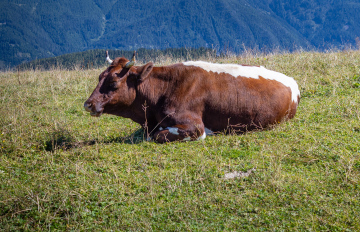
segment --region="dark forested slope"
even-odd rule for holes
[[[155,0],[151,1],[143,0],[74,0],[1,0],[0,5],[0,68],[10,67],[25,61],[92,49],[119,49],[126,50],[142,48],[199,47],[208,47],[218,49],[229,49],[235,52],[241,51],[244,46],[248,47],[292,49],[298,47],[309,47],[322,48],[347,44],[355,44],[356,37],[360,37],[360,4],[358,0],[311,0],[255,0],[251,1],[241,0],[215,0],[211,1],[199,0]]]

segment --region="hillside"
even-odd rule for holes
[[[199,0],[195,1],[185,0],[156,0],[152,1],[140,0],[135,1],[101,0],[58,1],[52,0],[2,0],[0,4],[0,68],[12,67],[22,62],[92,49],[112,49],[131,50],[141,48],[154,48],[158,49],[186,47],[205,47],[236,52],[242,51],[243,47],[266,49],[279,48],[289,50],[300,47],[321,49],[336,46],[351,45],[355,46],[355,39],[360,36],[360,3],[355,0],[328,1],[324,0],[311,1],[305,0],[284,1],[280,0],[256,0],[252,1],[240,0],[217,0],[211,1]]]
[[[305,52],[261,55],[248,53],[237,57],[211,59],[216,62],[258,65],[295,77],[301,92],[301,100],[295,118],[263,131],[256,131],[238,135],[224,135],[208,136],[204,141],[182,142],[159,144],[144,140],[144,134],[139,125],[127,119],[109,115],[93,118],[83,108],[83,104],[98,83],[98,76],[104,69],[72,70],[55,69],[48,71],[0,72],[0,217],[0,228],[5,231],[360,231],[359,213],[360,209],[360,50],[325,53]],[[236,172],[246,173],[255,169],[251,174],[242,178],[226,179],[225,174]]]
[[[15,67],[16,70],[47,70],[57,68],[72,70],[75,69],[90,69],[102,67],[108,64],[105,59],[105,50],[95,49],[97,50],[89,50],[82,52],[66,54],[49,58],[45,58],[23,63]],[[216,57],[217,53],[213,49],[205,48],[171,48],[159,50],[160,49],[146,49],[142,48],[137,50],[136,51],[136,57],[137,63],[145,63],[150,61],[160,63],[170,59],[171,60],[181,61],[190,60],[195,60],[208,57]],[[133,56],[133,51],[115,50],[108,50],[110,57],[114,58],[119,57],[126,57],[129,59]]]

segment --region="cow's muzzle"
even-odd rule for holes
[[[93,116],[97,117],[101,116],[102,112],[102,110],[96,110],[96,107],[93,107],[93,104],[88,102],[85,102],[84,105],[84,109],[88,112],[90,112],[90,115]]]

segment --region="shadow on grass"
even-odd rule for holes
[[[68,150],[96,144],[110,144],[114,143],[135,144],[139,144],[147,141],[146,133],[144,129],[140,128],[133,132],[129,135],[124,137],[112,137],[103,139],[99,138],[86,141],[78,141],[72,136],[70,132],[64,129],[59,129],[55,131],[48,135],[48,139],[44,143],[44,147],[46,151],[64,150]],[[206,136],[229,135],[242,135],[249,132],[246,132],[240,130],[236,130],[231,128],[222,132],[209,132]],[[270,130],[276,126],[272,125],[267,128],[260,128],[262,129],[257,128],[252,130],[251,132]]]
[[[47,151],[64,150],[68,150],[96,144],[99,143],[106,144],[117,143],[134,144],[138,144],[146,141],[146,137],[143,129],[139,129],[135,131],[128,136],[122,137],[117,137],[105,139],[104,140],[100,139],[94,139],[87,141],[78,141],[73,137],[69,131],[62,129],[60,129],[53,132],[48,135],[48,139],[44,143],[44,149]]]
[[[132,133],[128,136],[122,137],[117,137],[103,140],[102,143],[108,144],[109,143],[116,143],[135,144],[139,144],[145,141],[147,141],[146,138],[145,131],[142,129],[138,129]]]

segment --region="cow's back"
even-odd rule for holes
[[[232,131],[230,130],[243,131],[264,128],[271,124],[275,124],[287,118],[292,118],[295,114],[300,94],[296,83],[292,78],[280,73],[269,70],[262,67],[234,65],[226,65],[214,64],[203,62],[185,62],[184,65],[191,69],[190,73],[197,73],[200,83],[196,92],[202,92],[206,96],[200,96],[204,99],[201,113],[204,125],[208,128],[214,131]]]

